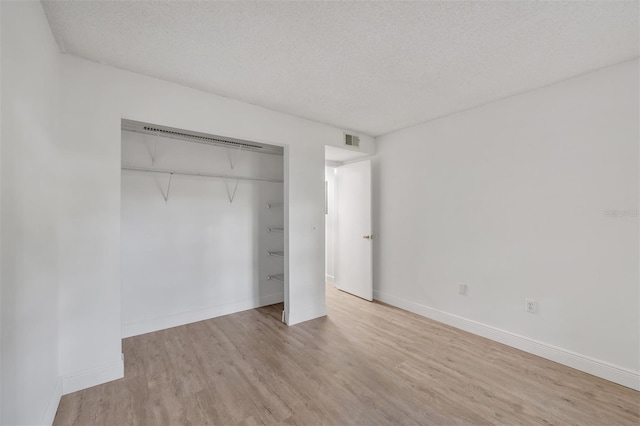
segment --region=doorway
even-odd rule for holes
[[[372,269],[372,260],[373,242],[371,214],[371,165],[367,155],[358,151],[326,146],[325,151],[325,251],[325,260],[326,282],[338,289],[369,301],[373,300]]]

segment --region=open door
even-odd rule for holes
[[[373,243],[371,205],[371,160],[366,160],[336,167],[336,193],[337,201],[336,230],[336,254],[335,258],[336,278],[336,287],[341,290],[370,301],[373,300],[372,265],[372,247]]]

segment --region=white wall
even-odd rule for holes
[[[639,195],[638,64],[635,60],[380,137],[375,164],[375,293],[377,298],[634,387],[638,387],[640,334],[638,220]],[[539,312],[533,315],[524,311],[524,298],[537,299]],[[631,216],[608,217],[607,209],[627,210]],[[467,296],[457,294],[458,282],[468,284]]]
[[[66,392],[122,376],[121,349],[120,190],[120,122],[123,118],[241,139],[285,146],[284,169],[285,189],[285,245],[290,257],[285,263],[289,284],[284,290],[289,309],[287,321],[293,324],[325,314],[324,289],[324,145],[341,146],[343,135],[341,130],[192,89],[68,56],[62,55],[62,134],[63,161],[61,177],[63,190],[60,196],[60,230],[61,315],[60,368]],[[361,143],[365,152],[374,153],[373,138],[363,137]]]
[[[58,377],[58,287],[56,217],[58,157],[57,148],[59,85],[59,53],[40,3],[32,2],[2,2],[1,45],[2,69],[2,106],[1,209],[1,326],[0,330],[1,354],[1,424],[31,424],[52,423],[60,396]]]
[[[325,168],[325,180],[327,184],[328,210],[325,216],[326,232],[325,246],[326,276],[326,282],[335,283],[335,231],[336,207],[335,184],[336,184],[335,167],[327,166]]]
[[[268,227],[283,227],[283,208],[267,208],[267,203],[283,203],[283,156],[244,151],[131,132],[122,131],[122,164],[130,166],[269,179],[281,182],[240,180],[231,204],[227,190],[232,196],[237,181],[178,175],[172,177],[169,198],[165,201],[169,175],[122,171],[121,262],[123,336],[131,336],[261,306],[282,302],[284,297],[283,282],[268,279],[268,275],[283,273],[283,257],[268,256],[268,251],[282,251],[284,246],[284,233],[268,232]],[[156,152],[153,164],[151,154]]]
[[[3,75],[2,56],[0,53],[0,382],[2,377],[2,367],[3,363],[2,358],[2,289],[2,275],[1,271],[2,257],[1,255],[2,251],[2,193],[2,139],[2,121],[4,116],[2,107],[4,102],[2,101],[4,92],[2,90]],[[0,424],[2,421],[3,415],[2,405],[3,407],[2,386],[0,383]],[[3,9],[0,5],[0,43],[2,39],[2,11]],[[0,49],[2,48],[0,44]]]

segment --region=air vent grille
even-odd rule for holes
[[[348,134],[345,133],[345,145],[355,147],[359,147],[360,138],[356,135]]]
[[[144,126],[144,130],[160,134],[175,136],[198,140],[212,142],[218,144],[228,145],[238,147],[260,150],[262,147],[257,145],[253,145],[248,143],[224,140],[206,136],[196,135],[160,128],[156,128],[148,126]]]

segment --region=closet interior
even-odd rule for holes
[[[123,337],[131,336],[284,301],[285,272],[283,157],[282,147],[122,119],[121,226],[121,256]]]

